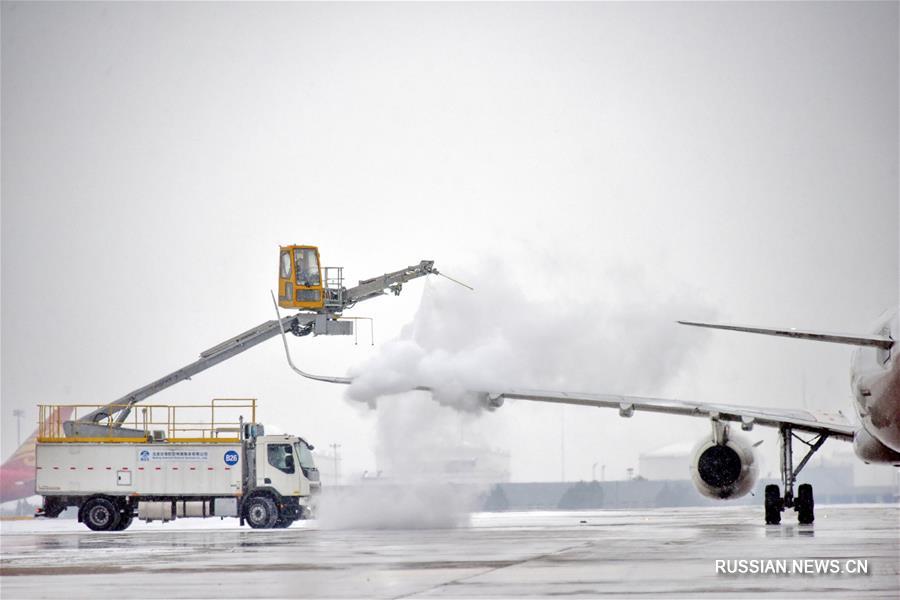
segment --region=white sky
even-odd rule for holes
[[[7,457],[15,447],[14,407],[27,410],[30,432],[38,403],[105,403],[194,359],[198,352],[273,316],[268,290],[275,286],[278,244],[317,243],[326,265],[343,265],[350,282],[430,258],[442,269],[478,284],[505,270],[523,285],[496,309],[501,312],[533,299],[585,306],[585,327],[602,319],[584,299],[616,291],[607,271],[641,272],[650,296],[687,293],[726,321],[866,332],[872,320],[898,299],[898,12],[897,3],[545,4],[38,4],[2,3],[2,449]],[[706,342],[660,389],[646,390],[642,380],[618,390],[742,404],[801,407],[803,384],[810,407],[849,410],[848,348],[724,333],[705,336],[672,327],[659,338]],[[258,396],[265,421],[325,445],[342,443],[345,474],[374,468],[375,418],[344,400],[342,390],[298,379],[285,365],[279,342],[272,341],[158,396],[156,402],[202,401],[221,396]],[[705,434],[703,421],[642,415],[625,422],[609,411],[565,408],[567,477],[588,478],[593,462],[607,464],[607,478],[621,477],[640,452]],[[514,480],[558,480],[561,408],[518,403],[470,424],[474,434],[512,452]],[[346,338],[292,340],[296,359],[311,371],[341,374],[375,352]],[[413,318],[425,283],[407,284],[403,295],[362,304],[352,314],[376,317],[376,342],[390,340]],[[616,341],[623,353],[654,353],[654,347],[633,347],[625,329]],[[754,432],[772,458],[772,432]]]

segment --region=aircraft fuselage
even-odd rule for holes
[[[889,462],[900,466],[900,358],[900,313],[894,307],[882,316],[874,333],[890,337],[897,341],[892,348],[860,347],[854,352],[851,362],[851,385],[855,398],[855,406],[862,429],[855,435],[854,448],[858,456],[867,462]]]

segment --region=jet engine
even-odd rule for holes
[[[739,498],[751,491],[757,479],[758,469],[752,446],[744,437],[731,433],[728,425],[714,420],[713,425],[713,436],[700,441],[695,448],[691,464],[691,473],[694,484],[700,493],[708,497],[718,499]]]
[[[900,466],[900,453],[893,450],[875,438],[864,429],[860,429],[855,435],[853,441],[855,453],[866,463],[877,462],[891,463],[895,466]]]
[[[505,399],[503,395],[499,394],[485,392],[477,393],[478,402],[481,406],[489,411],[493,411],[503,406]]]

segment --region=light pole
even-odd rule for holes
[[[24,415],[24,411],[20,409],[14,409],[11,414],[16,418],[17,422],[17,448],[21,443],[21,434],[20,427],[21,419]]]
[[[340,481],[339,464],[340,461],[338,452],[341,447],[341,444],[333,443],[329,446],[333,451],[334,484],[338,485]]]
[[[594,462],[592,466],[592,481],[596,481],[596,468],[599,463],[598,462]]]
[[[562,405],[560,415],[561,415],[560,422],[560,459],[561,477],[561,481],[565,482],[565,406]]]

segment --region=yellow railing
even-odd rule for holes
[[[51,443],[62,442],[136,442],[153,439],[155,432],[161,432],[163,439],[156,441],[201,443],[206,442],[235,442],[240,440],[242,423],[256,423],[256,399],[242,398],[218,398],[205,405],[135,405],[127,418],[119,425],[115,424],[115,416],[93,423],[105,428],[104,432],[90,436],[66,437],[63,425],[65,421],[77,421],[80,413],[85,415],[104,407],[113,412],[128,405],[39,405],[38,441]],[[206,410],[209,419],[197,419]]]

